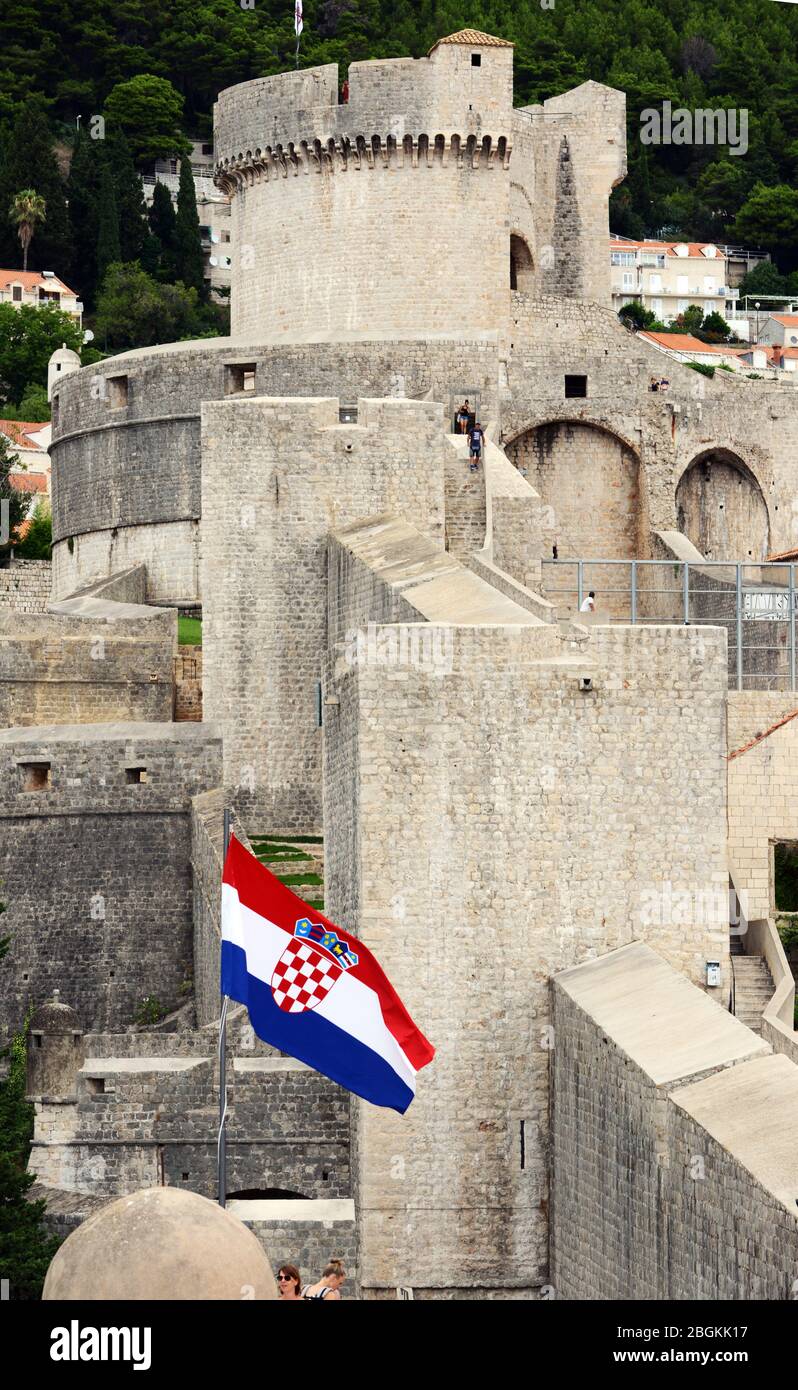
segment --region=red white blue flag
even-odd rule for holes
[[[368,1101],[404,1113],[414,1097],[416,1073],[431,1061],[435,1050],[418,1029],[376,960],[364,944],[308,906],[239,843],[231,837],[224,869],[222,891],[222,992],[247,1006],[254,1031],[261,1039],[298,1059]]]

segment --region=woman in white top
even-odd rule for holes
[[[331,1259],[324,1270],[321,1280],[306,1289],[302,1297],[307,1300],[315,1300],[336,1301],[341,1300],[340,1289],[346,1278],[346,1273],[341,1259]]]

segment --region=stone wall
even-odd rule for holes
[[[798,1068],[784,1056],[772,1056],[768,1045],[675,972],[648,947],[637,943],[566,972],[553,981],[552,1194],[552,1283],[556,1298],[615,1300],[790,1300],[794,1295],[798,1232],[792,1177],[798,1129]]]
[[[331,1258],[341,1259],[349,1276],[340,1290],[344,1299],[356,1296],[358,1259],[354,1204],[351,1200],[329,1199],[312,1202],[298,1201],[230,1201],[229,1210],[247,1224],[259,1238],[271,1260],[275,1275],[283,1262],[293,1264],[300,1270],[303,1288],[320,1279],[323,1269]]]
[[[440,424],[440,407],[431,402],[360,400],[358,425],[340,425],[336,400],[256,400],[208,404],[203,411],[203,511],[215,521],[203,544],[204,710],[224,734],[225,781],[249,830],[317,832],[321,818],[321,757],[315,693],[326,637],[326,538],[328,531],[353,520],[390,511],[413,521],[424,534],[443,540],[443,458],[447,443]],[[239,461],[234,485],[230,476],[231,450]]]
[[[225,338],[139,350],[69,375],[59,386],[59,410],[52,444],[54,507],[53,593],[60,599],[91,580],[140,563],[147,567],[147,601],[179,604],[199,599],[200,514],[200,404],[241,392],[236,369],[246,363],[255,368],[254,395],[309,397],[335,395],[352,405],[359,397],[380,395],[436,400],[451,414],[466,393],[479,394],[487,419],[497,411],[498,347],[495,337],[473,338],[465,339],[425,338],[271,346]],[[127,405],[114,405],[109,383],[123,373],[127,380]]]
[[[0,612],[10,610],[16,613],[42,613],[46,611],[50,596],[52,567],[51,562],[44,560],[14,560],[8,569],[0,569]]]
[[[191,804],[191,861],[193,881],[193,960],[196,1021],[199,1027],[213,1023],[220,1017],[221,929],[221,884],[224,858],[223,841],[225,797],[221,787],[194,797]],[[250,843],[235,812],[231,810],[231,830],[246,849],[251,849]]]
[[[140,616],[128,616],[126,607],[96,600],[90,617],[73,616],[68,613],[32,615],[0,612],[0,727],[126,721],[171,721],[173,701],[173,654],[176,636],[175,613],[138,607],[132,610]]]
[[[197,645],[183,645],[178,648],[178,653],[174,660],[174,678],[175,682],[174,703],[174,721],[202,721],[202,648]]]
[[[364,1294],[407,1283],[440,1297],[500,1288],[522,1298],[547,1281],[549,977],[566,965],[648,933],[678,969],[700,984],[707,958],[727,960],[724,727],[725,675],[722,633],[700,649],[692,630],[593,628],[590,641],[568,639],[556,627],[452,629],[452,667],[442,676],[403,663],[346,670],[325,688],[341,701],[325,715],[325,835],[328,914],[367,941],[438,1054],[418,1078],[418,1097],[404,1118],[358,1107],[358,1170]],[[677,915],[672,888],[712,898],[705,917]],[[478,1012],[461,1006],[478,981]],[[592,678],[593,691],[579,690],[582,677]],[[722,996],[728,998],[728,970],[724,967]],[[489,734],[475,744],[477,726]]]
[[[193,795],[218,784],[221,777],[221,740],[204,725],[112,724],[0,730],[0,879],[7,910],[3,922],[13,941],[0,984],[0,1023],[4,1032],[19,1028],[30,1000],[36,1005],[58,988],[88,1028],[131,1024],[144,996],[154,995],[165,1008],[182,1001],[181,987],[191,977],[192,927],[190,836],[190,802]]]
[[[728,825],[730,866],[738,892],[744,892],[748,920],[773,916],[772,845],[776,840],[798,841],[798,719],[788,717],[798,710],[797,692],[730,691],[728,701]]]

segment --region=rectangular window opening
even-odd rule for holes
[[[235,394],[245,391],[255,391],[256,373],[256,363],[241,363],[239,364],[228,364],[225,368],[225,394]]]
[[[97,1077],[89,1077],[87,1080],[87,1087],[89,1094],[96,1095],[104,1094],[105,1090],[105,1079]]]
[[[34,792],[48,789],[51,785],[51,766],[49,762],[19,764],[22,781],[22,789],[26,792]]]
[[[128,376],[117,376],[108,378],[108,387],[109,409],[118,409],[126,407],[128,403]]]
[[[125,769],[126,781],[130,785],[147,783],[148,777],[146,768],[142,767],[130,767]]]
[[[477,53],[471,53],[471,65],[474,67],[481,67],[481,54]]]
[[[587,375],[573,375],[565,374],[565,398],[585,398],[587,395]]]

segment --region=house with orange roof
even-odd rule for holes
[[[637,241],[625,238],[610,237],[610,256],[612,300],[616,313],[626,302],[639,301],[662,322],[672,322],[692,304],[700,305],[705,315],[718,311],[722,316],[733,311],[739,292],[729,287],[725,249],[711,243],[650,241]]]
[[[51,468],[49,450],[52,426],[50,422],[24,422],[0,419],[0,433],[8,442],[18,459],[10,471],[9,479],[14,489],[31,495],[31,510],[40,496],[50,497]]]
[[[702,341],[693,335],[645,330],[636,335],[680,362],[697,362],[705,365],[729,367],[733,371],[751,371],[751,349],[737,348],[722,344],[710,344]],[[756,365],[763,368],[768,365],[765,349],[753,349],[758,355]]]
[[[758,328],[757,339],[759,343],[787,348],[793,348],[798,347],[798,314],[784,313],[776,313],[763,318]]]
[[[47,270],[41,272],[0,269],[0,303],[9,303],[18,308],[24,306],[39,307],[52,302],[76,320],[78,327],[82,326],[83,305],[75,291],[71,289],[51,271]]]

